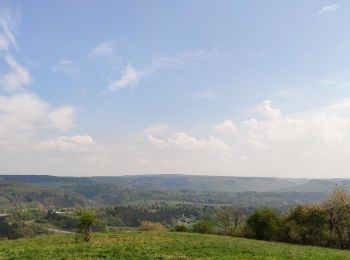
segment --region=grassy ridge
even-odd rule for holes
[[[184,233],[158,232],[125,232],[121,233],[94,234],[92,241],[88,243],[75,243],[73,235],[61,235],[49,236],[0,242],[0,259],[94,259],[98,258],[109,259],[350,259],[350,252],[332,249],[284,244],[218,236],[214,235],[207,235]]]

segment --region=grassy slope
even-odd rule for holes
[[[92,241],[88,243],[75,243],[73,235],[59,235],[0,242],[0,259],[94,259],[98,258],[113,259],[350,259],[350,252],[331,249],[258,241],[210,235],[180,233],[162,232],[125,232],[121,233],[94,234]]]

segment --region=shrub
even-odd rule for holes
[[[98,223],[98,219],[95,213],[94,212],[83,209],[80,209],[77,213],[79,222],[78,226],[78,230],[77,235],[81,235],[84,241],[88,242],[91,238],[91,233],[92,227],[93,225]]]
[[[179,224],[175,226],[173,230],[173,231],[178,232],[188,232],[188,230],[187,226],[182,224]]]
[[[283,233],[285,237],[282,239],[286,242],[323,246],[327,245],[329,239],[328,224],[329,220],[328,219],[327,212],[318,205],[311,205],[299,205],[291,209],[287,215],[284,222],[284,231]]]
[[[216,218],[220,225],[225,229],[221,231],[222,236],[223,235],[232,236],[236,235],[238,227],[240,226],[243,218],[243,215],[239,208],[231,207],[220,207],[216,212]]]
[[[193,224],[192,229],[192,231],[196,233],[200,233],[209,234],[214,232],[214,226],[215,224],[213,220],[207,215],[203,215],[197,222]]]
[[[141,221],[141,225],[139,227],[139,231],[164,231],[166,229],[161,223],[157,222],[145,221]]]
[[[251,232],[252,237],[256,239],[263,240],[275,240],[279,238],[280,232],[280,227],[281,223],[280,218],[278,214],[275,210],[271,209],[259,209],[252,215],[248,218],[247,222],[247,226]]]

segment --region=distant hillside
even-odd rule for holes
[[[180,190],[209,191],[232,192],[243,192],[247,191],[264,192],[272,191],[282,189],[291,188],[309,181],[306,179],[293,179],[275,178],[253,177],[236,177],[214,176],[181,175],[138,175],[136,176],[126,176],[104,177],[92,177],[91,179],[100,182],[112,183],[116,185],[135,187],[139,187],[157,190],[169,190],[173,191]]]
[[[342,179],[331,179],[327,180],[248,177],[229,177],[182,175],[150,175],[103,177],[62,177],[43,175],[0,175],[0,208],[24,206],[29,207],[35,206],[50,207],[70,207],[87,205],[94,206],[104,206],[127,205],[160,203],[177,204],[217,205],[222,204],[234,204],[249,208],[264,207],[272,207],[282,210],[295,204],[314,201],[323,199],[329,191],[337,185],[344,185],[350,187],[350,180]]]
[[[76,193],[72,192],[65,192],[59,189],[51,187],[45,187],[34,185],[30,185],[26,183],[8,183],[0,182],[0,209],[24,207],[41,207],[48,208],[52,206],[57,207],[66,207],[87,206],[91,206],[94,204],[82,196]]]

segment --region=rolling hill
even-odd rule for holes
[[[53,235],[34,238],[0,242],[0,259],[47,259],[350,259],[350,251],[278,243],[219,236],[188,233],[160,232],[120,232],[118,233],[105,233],[93,234],[92,241],[87,243],[81,242],[75,242],[74,235]]]

